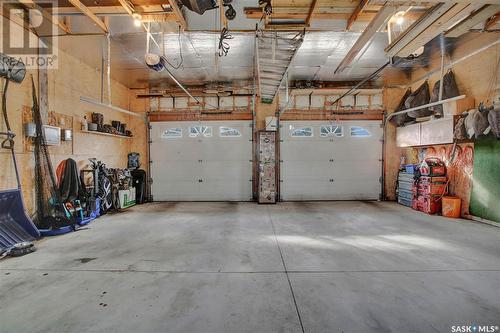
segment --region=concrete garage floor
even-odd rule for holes
[[[500,325],[500,229],[467,221],[428,216],[392,203],[362,202],[318,202],[314,203],[284,203],[274,206],[265,206],[252,203],[167,203],[142,205],[122,214],[105,216],[79,232],[39,241],[37,252],[24,257],[8,259],[0,262],[0,332],[247,332],[451,332],[451,325]]]

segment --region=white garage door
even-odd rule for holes
[[[153,122],[151,132],[151,170],[153,182],[152,187],[153,200],[158,201],[249,201],[252,197],[252,138],[251,121],[206,121],[204,122]]]
[[[382,139],[383,130],[380,126],[381,121],[344,121],[337,123],[318,121],[282,121],[280,126],[281,144],[280,150],[281,158],[281,200],[364,200],[379,199],[381,187],[380,178],[381,173]]]

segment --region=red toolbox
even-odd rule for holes
[[[447,183],[426,183],[420,182],[418,185],[418,194],[425,195],[437,195],[441,196],[445,194],[446,194]]]
[[[441,197],[432,195],[430,196],[419,195],[415,200],[414,198],[413,207],[414,207],[418,210],[428,214],[435,214],[441,211]]]
[[[446,167],[444,163],[440,159],[436,158],[427,158],[421,163],[420,167],[420,171],[421,175],[426,176],[445,176],[446,174]]]
[[[422,176],[420,177],[419,178],[419,182],[424,183],[443,183],[443,184],[447,183],[447,177],[445,176],[429,177],[431,176]]]

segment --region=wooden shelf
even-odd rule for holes
[[[131,139],[134,137],[130,136],[120,135],[114,134],[101,132],[95,131],[86,131],[82,130],[81,133],[85,133],[104,136],[119,137],[117,138]]]

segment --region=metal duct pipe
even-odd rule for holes
[[[11,81],[18,83],[22,82],[24,79],[26,74],[26,70],[25,65],[22,61],[6,55],[0,52],[0,77],[4,77]]]

